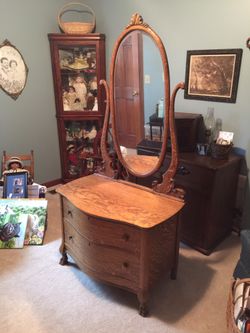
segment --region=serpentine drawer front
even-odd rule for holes
[[[139,237],[139,231],[127,225],[116,223],[114,228],[114,223],[107,221],[100,221],[94,217],[88,216],[84,213],[75,207],[67,199],[63,198],[63,209],[64,219],[65,223],[69,222],[72,226],[74,228],[89,241],[102,245],[105,245],[120,248],[133,253],[138,253],[139,251],[138,245]]]
[[[139,309],[140,314],[146,315],[149,290],[158,279],[162,277],[165,273],[170,272],[172,278],[176,278],[179,249],[178,224],[180,211],[184,205],[181,200],[156,193],[133,184],[120,181],[94,174],[73,181],[62,186],[56,190],[61,194],[63,239],[60,249],[62,254],[61,265],[68,262],[67,253],[71,256],[78,266],[89,275],[99,280],[128,290],[136,294],[140,304]]]
[[[89,240],[81,235],[77,230],[75,230],[71,224],[66,222],[65,225],[65,244],[66,248],[70,254],[75,260],[76,262],[85,267],[95,275],[97,274],[106,280],[110,282],[122,280],[118,283],[130,287],[132,282],[134,288],[139,279],[139,274],[138,270],[139,262],[139,256],[127,251],[99,244]]]

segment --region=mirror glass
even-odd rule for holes
[[[164,113],[165,108],[164,103],[164,73],[161,55],[159,48],[152,37],[144,31],[138,30],[132,30],[122,40],[118,48],[115,60],[114,75],[114,103],[115,121],[117,142],[123,157],[130,170],[142,174],[148,174],[155,168],[159,160],[164,135],[163,131]]]

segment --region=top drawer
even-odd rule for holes
[[[118,248],[125,249],[130,252],[139,253],[140,245],[140,234],[141,230],[136,228],[132,226],[127,225],[114,221],[110,221],[98,219],[87,215],[81,211],[68,201],[67,199],[63,198],[63,211],[64,223],[70,223],[82,236],[86,238],[90,241],[96,243],[104,245],[112,246]]]
[[[177,186],[183,187],[185,189],[191,189],[200,192],[205,195],[209,195],[212,191],[214,180],[215,174],[214,170],[198,166],[183,162],[180,161],[179,164],[175,178],[175,182]]]

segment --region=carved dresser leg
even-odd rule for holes
[[[177,272],[176,268],[173,268],[170,273],[170,277],[172,280],[176,280],[177,278]]]
[[[148,307],[146,303],[142,304],[140,304],[139,307],[139,314],[144,317],[147,317],[149,312],[148,309]]]
[[[68,263],[68,259],[67,254],[68,253],[64,252],[63,251],[62,256],[59,262],[61,266],[62,265],[66,265]]]
[[[149,312],[148,309],[148,290],[142,290],[137,293],[137,297],[139,302],[139,314],[144,317],[147,317]]]

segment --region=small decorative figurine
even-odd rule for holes
[[[22,172],[27,172],[28,174],[28,183],[30,186],[33,182],[33,180],[30,175],[29,171],[23,168],[23,164],[20,158],[18,157],[11,157],[9,161],[7,163],[7,170],[4,171],[0,180],[0,185],[3,185],[4,181],[4,175],[9,174],[7,173]]]
[[[46,187],[45,186],[41,186],[39,190],[39,198],[45,198],[46,192]]]

